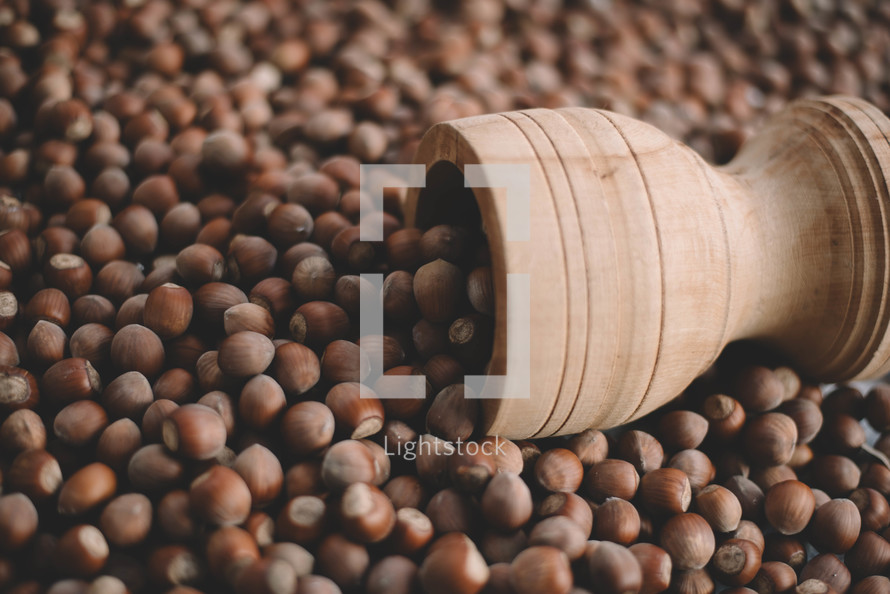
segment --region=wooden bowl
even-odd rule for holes
[[[878,109],[856,98],[835,97],[794,102],[765,125],[726,167],[713,167],[684,145],[644,123],[611,112],[585,108],[541,109],[479,116],[435,125],[424,137],[414,159],[428,168],[426,188],[408,191],[406,223],[423,228],[442,222],[481,220],[490,245],[497,303],[495,341],[490,374],[504,374],[511,341],[507,331],[507,274],[527,273],[530,285],[530,373],[509,375],[504,390],[517,392],[528,381],[530,399],[488,399],[484,403],[486,432],[517,438],[575,433],[588,427],[608,428],[638,418],[675,397],[713,363],[727,342],[743,338],[760,340],[787,354],[802,371],[827,382],[874,376],[890,371],[890,308],[886,307],[890,267],[887,220],[890,122]],[[529,172],[530,228],[529,241],[507,241],[508,202],[503,188],[464,188],[463,170],[471,164],[526,164]]]

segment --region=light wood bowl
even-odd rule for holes
[[[497,302],[495,341],[490,373],[502,375],[510,340],[506,332],[506,273],[531,274],[531,398],[484,401],[485,432],[517,438],[574,433],[589,427],[606,428],[633,420],[671,400],[712,364],[728,341],[751,338],[782,350],[804,372],[827,382],[873,377],[890,371],[890,312],[887,295],[890,272],[887,181],[890,170],[890,121],[876,107],[855,98],[833,97],[794,102],[768,122],[726,167],[713,167],[687,147],[643,122],[602,110],[573,108],[491,114],[439,124],[427,131],[414,160],[427,166],[427,188],[408,192],[406,222],[425,228],[442,221],[466,220],[478,208],[491,248]],[[506,203],[503,189],[464,189],[463,167],[477,163],[527,163],[531,173],[531,236],[528,242],[505,242]]]

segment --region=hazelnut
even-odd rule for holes
[[[20,363],[20,359],[16,344],[9,336],[1,332],[0,333],[0,365],[9,366],[16,366]]]
[[[704,569],[695,569],[691,570],[676,571],[673,576],[671,590],[684,593],[705,592],[715,592],[715,586],[714,581],[709,572]]]
[[[343,492],[340,507],[340,519],[344,532],[353,539],[366,543],[379,542],[388,536],[396,523],[396,513],[391,503],[384,493],[372,485],[365,483],[352,483]]]
[[[448,462],[448,469],[451,480],[453,486],[468,493],[475,494],[481,492],[486,486],[494,475],[499,471],[496,458],[491,451],[486,450],[485,444],[474,441],[467,441],[459,451],[450,454]]]
[[[0,406],[7,410],[27,409],[35,407],[41,398],[36,378],[26,370],[16,367],[0,365]],[[54,389],[56,382],[60,384],[62,374],[57,371],[56,375],[59,376],[59,381],[55,381],[49,386]],[[46,375],[44,373],[44,383]]]
[[[784,401],[786,388],[780,379],[771,369],[761,366],[752,366],[742,370],[736,379],[735,388],[735,395],[747,412],[763,412],[775,409]]]
[[[648,543],[638,543],[633,545],[628,549],[636,558],[640,566],[642,575],[642,582],[639,594],[655,594],[665,591],[670,584],[672,568],[672,562],[666,551],[656,545]]]
[[[162,373],[152,386],[152,391],[156,400],[164,399],[173,401],[177,403],[184,403],[195,399],[196,379],[194,375],[184,369],[174,367]]]
[[[723,485],[735,495],[741,506],[743,519],[759,522],[763,517],[763,504],[765,496],[760,487],[750,479],[737,475],[729,478]]]
[[[792,536],[788,536],[777,533],[773,533],[768,535],[765,539],[763,551],[763,561],[778,561],[786,564],[796,571],[799,571],[805,564],[807,560],[807,550],[800,538]]]
[[[863,531],[858,537],[854,545],[845,553],[844,562],[853,577],[859,579],[868,575],[885,573],[890,565],[890,543],[879,535],[869,531]]]
[[[821,405],[823,415],[828,418],[836,414],[846,414],[860,420],[865,416],[866,403],[863,394],[858,390],[851,386],[845,386],[843,385],[838,387],[832,392],[825,397]]]
[[[450,322],[454,319],[461,297],[461,289],[464,285],[463,275],[458,267],[440,258],[422,266],[418,269],[414,277],[414,297],[423,317],[431,322],[438,323]]]
[[[178,541],[190,540],[197,536],[199,529],[199,523],[190,509],[188,491],[177,489],[166,493],[157,504],[156,513],[157,524],[164,535],[171,539]]]
[[[52,256],[44,268],[44,278],[48,286],[59,289],[70,299],[75,299],[88,293],[92,284],[93,276],[91,268],[81,257],[73,254],[60,253]]]
[[[108,327],[99,323],[85,323],[71,334],[68,346],[72,357],[86,359],[95,367],[101,367],[110,362],[110,350],[114,332]]]
[[[276,354],[276,350],[270,339],[264,335],[250,331],[242,331],[229,336],[220,343],[218,354],[218,364],[221,370],[228,376],[238,378],[254,376],[263,372],[271,363]]]
[[[618,497],[630,501],[634,496],[640,483],[640,478],[633,466],[626,461],[614,459],[607,459],[593,465],[587,472],[584,478],[585,489],[595,501],[601,502],[610,497]],[[683,478],[688,484],[688,480],[683,474]]]
[[[271,426],[278,418],[279,414],[286,408],[287,404],[284,392],[279,384],[273,379],[266,375],[256,375],[247,382],[242,389],[238,402],[239,417],[249,426],[258,429],[264,429]]]
[[[349,269],[356,272],[368,272],[377,258],[377,250],[374,243],[360,240],[360,226],[351,226],[343,229],[334,236],[331,242],[331,253],[337,261],[342,263]]]
[[[764,466],[773,466],[787,463],[791,459],[797,439],[797,428],[792,418],[781,413],[766,413],[749,421],[746,425],[744,435],[744,442],[746,451],[754,462]]]
[[[711,566],[717,580],[727,585],[741,586],[750,583],[757,574],[761,566],[761,550],[752,542],[741,539],[730,539],[719,546],[714,553]]]
[[[232,467],[242,478],[250,491],[253,507],[264,507],[277,498],[281,491],[283,483],[283,470],[279,461],[275,454],[265,447],[259,444],[254,444],[241,452],[237,457]]]
[[[790,592],[797,584],[797,575],[791,567],[778,561],[765,561],[760,565],[760,569],[748,585],[753,590],[757,592]]]
[[[229,336],[242,331],[252,331],[263,335],[271,339],[275,336],[275,322],[270,312],[266,309],[253,303],[241,303],[228,308],[223,315],[223,323],[225,331]]]
[[[765,492],[769,490],[774,485],[787,480],[796,480],[798,477],[794,470],[788,465],[779,465],[759,468],[752,472],[751,479]]]
[[[212,467],[203,474],[199,476],[191,483],[189,491],[189,499],[192,510],[200,517],[211,523],[219,525],[228,525],[239,524],[245,520],[249,514],[251,505],[251,493],[246,483],[237,472],[224,466],[217,465]]]
[[[121,303],[133,296],[135,291],[144,282],[144,276],[140,268],[131,262],[120,260],[114,260],[104,265],[95,277],[93,288],[98,294],[116,303]]]
[[[112,497],[117,489],[117,480],[114,471],[104,464],[98,462],[86,466],[75,473],[63,484],[59,493],[58,504],[58,512],[63,515],[80,515],[94,508]]]
[[[154,397],[151,386],[145,376],[137,371],[130,371],[120,375],[106,386],[101,396],[101,401],[106,411],[114,418],[127,417],[136,420],[142,419],[147,409],[154,401]]]
[[[714,394],[705,399],[702,406],[702,414],[708,420],[709,426],[708,434],[721,441],[730,441],[743,430],[746,419],[746,414],[741,404],[730,396],[723,394]]]
[[[40,416],[28,409],[19,409],[11,413],[0,425],[0,445],[5,451],[16,454],[29,449],[43,449],[46,444],[46,429]]]
[[[0,330],[7,330],[14,322],[19,310],[18,302],[14,294],[8,291],[2,291],[0,294]],[[67,298],[64,303],[67,307]],[[33,317],[29,315],[28,318]]]
[[[161,444],[150,444],[140,448],[131,456],[127,466],[127,475],[132,486],[137,489],[144,492],[162,492],[171,488],[179,483],[185,474],[185,470],[181,462],[170,455]]]
[[[699,450],[690,449],[677,452],[669,461],[667,466],[681,470],[686,474],[689,479],[693,493],[696,493],[712,481],[716,475],[716,469],[711,461],[706,454]]]
[[[271,277],[262,280],[254,286],[250,293],[250,303],[256,304],[270,312],[276,318],[280,318],[290,314],[293,308],[295,298],[291,283],[283,278],[277,277]],[[254,331],[260,331],[255,328]]]
[[[687,449],[695,449],[701,444],[708,432],[710,422],[703,416],[690,410],[675,410],[662,416],[658,423],[658,435],[663,445],[670,450],[677,451]]]
[[[41,449],[34,449],[21,452],[14,458],[11,465],[4,475],[4,484],[14,491],[20,491],[34,501],[41,501],[54,494],[61,486],[63,479],[61,469],[56,458],[46,451]]]
[[[91,400],[80,400],[70,404],[58,412],[53,421],[53,432],[63,443],[76,446],[85,445],[98,437],[108,424],[108,418],[104,409],[98,404]]]
[[[106,264],[114,260],[120,260],[126,256],[126,246],[122,237],[116,229],[106,224],[96,224],[85,232],[80,243],[80,252],[83,258],[95,269],[99,269]]]
[[[709,485],[700,491],[695,498],[696,509],[708,522],[716,532],[730,532],[736,529],[742,517],[742,507],[735,495],[730,490],[718,485]]]
[[[767,521],[782,534],[790,535],[799,533],[806,527],[814,513],[815,505],[815,500],[812,492],[806,484],[795,480],[789,480],[778,483],[767,491],[764,503],[764,510]]]
[[[488,580],[490,573],[484,559],[472,541],[465,534],[453,533],[444,535],[434,542],[420,567],[418,574],[422,588],[431,594],[468,594],[479,592]],[[526,556],[530,566],[544,565],[560,568],[560,561],[554,561],[546,552],[537,558],[538,553],[532,552]],[[562,552],[552,548],[552,554],[558,559],[562,559],[566,576],[570,579],[570,573],[567,560]],[[563,589],[567,592],[571,585],[569,582]],[[545,563],[539,563],[545,559],[551,559]],[[531,563],[536,559],[540,559],[535,564]]]
[[[99,438],[96,448],[96,456],[97,460],[106,464],[117,471],[124,470],[132,454],[142,446],[142,434],[138,426],[131,419],[125,418],[113,422],[105,428]]]
[[[200,404],[186,404],[173,411],[164,419],[161,431],[164,444],[170,451],[190,459],[201,460],[209,460],[219,455],[225,445],[227,434],[225,423],[220,415],[210,407]]]
[[[813,481],[814,486],[822,489],[832,497],[843,497],[858,486],[867,487],[872,487],[881,492],[880,482],[870,483],[880,475],[886,477],[888,488],[890,488],[890,471],[885,467],[876,465],[866,466],[863,473],[859,468],[850,458],[838,455],[825,455],[817,457],[811,464]]]
[[[741,539],[750,541],[757,545],[763,551],[765,547],[765,539],[763,534],[758,525],[748,520],[742,520],[739,524],[738,528],[727,535],[731,538]]]
[[[153,253],[157,246],[159,231],[158,223],[153,213],[147,207],[137,204],[132,204],[119,212],[112,220],[112,225],[118,232],[126,245],[128,252],[135,256],[144,256]]]
[[[440,491],[432,497],[426,507],[425,512],[439,533],[452,532],[462,532],[466,534],[471,534],[477,531],[480,519],[478,507],[473,499],[469,496],[452,488],[448,488]]]
[[[332,490],[341,491],[353,483],[359,482],[376,483],[379,464],[375,458],[373,452],[360,441],[352,440],[344,440],[334,444],[326,450],[322,463],[322,478],[325,484]]]
[[[323,500],[315,496],[303,495],[291,499],[279,513],[276,524],[276,534],[280,537],[299,543],[306,544],[316,540],[322,535],[326,522],[326,506]]]
[[[163,442],[163,422],[175,411],[180,407],[177,403],[167,400],[158,400],[151,403],[146,410],[142,417],[141,426],[143,436],[147,442]]]
[[[823,417],[818,405],[809,400],[802,398],[797,398],[784,402],[779,409],[779,411],[791,417],[794,421],[798,431],[797,444],[806,444],[810,442],[815,438],[822,426],[823,422]]]
[[[574,521],[564,516],[553,516],[542,520],[536,524],[529,534],[528,544],[532,546],[551,546],[562,550],[571,561],[579,559],[586,552],[587,536]],[[617,500],[626,504],[623,500]]]
[[[227,270],[230,277],[235,283],[253,283],[270,275],[275,267],[278,255],[276,248],[262,237],[245,235],[236,235],[229,244],[227,263]]]
[[[264,558],[259,560],[252,561],[244,566],[238,573],[234,581],[235,592],[295,592],[297,587],[297,574],[290,564],[282,560]]]
[[[173,206],[164,214],[159,226],[159,232],[162,245],[167,246],[172,249],[179,250],[194,242],[201,228],[201,213],[199,207],[189,202],[183,202]],[[211,216],[207,220],[215,218]]]
[[[864,579],[858,583],[850,590],[851,594],[878,594],[887,590],[890,586],[890,579],[884,576],[874,575]]]
[[[13,493],[0,497],[0,550],[7,553],[19,550],[29,543],[36,533],[38,526],[38,512],[31,500],[24,493]]]
[[[61,574],[82,577],[87,577],[100,571],[107,561],[109,553],[109,546],[99,529],[91,525],[81,524],[68,529],[59,539],[53,553],[53,565]]]
[[[478,400],[469,397],[466,393],[467,388],[462,384],[454,384],[445,388],[437,394],[427,412],[426,421],[427,430],[436,435],[451,441],[459,439],[466,440],[471,437],[478,419],[479,409]],[[579,484],[583,472],[579,463],[578,474]],[[567,453],[577,460],[574,455],[567,451]],[[559,456],[559,452],[553,456]]]
[[[866,396],[866,418],[871,426],[877,431],[883,432],[890,429],[890,385],[883,383],[878,383],[870,390]]]
[[[130,324],[117,331],[111,343],[111,361],[120,371],[138,371],[148,378],[154,378],[160,373],[163,367],[165,358],[164,347],[159,337],[151,330],[139,324]]]
[[[833,554],[829,553],[825,553],[812,558],[804,567],[800,572],[799,579],[801,583],[811,579],[815,579],[820,580],[827,584],[837,592],[847,592],[851,583],[851,576],[850,572],[841,560]]]
[[[383,405],[372,390],[362,384],[351,382],[345,382],[336,385],[329,390],[324,402],[334,415],[337,426],[353,439],[360,439],[377,433],[383,428],[384,414]]]
[[[127,298],[121,305],[115,318],[115,327],[119,329],[132,324],[143,324],[144,320],[144,309],[148,294],[142,293]]]
[[[601,587],[603,591],[612,592],[633,592],[640,591],[644,579],[639,561],[633,553],[624,547],[610,542],[604,542],[590,541],[585,557],[591,582]]]
[[[191,322],[193,310],[192,296],[187,289],[172,283],[165,283],[150,291],[146,300],[143,316],[145,326],[155,332],[160,338],[165,340],[177,337],[185,333]]]
[[[327,258],[318,256],[312,256],[302,260],[295,267],[292,278],[292,284],[297,295],[306,301],[324,299],[330,295],[337,279],[335,270]]]
[[[329,445],[333,437],[335,426],[335,420],[333,414],[328,407],[321,403],[313,401],[304,401],[296,404],[286,411],[282,419],[282,426],[281,431],[286,444],[292,453],[300,456],[320,451]]]
[[[329,576],[343,591],[354,591],[360,586],[370,565],[370,556],[365,545],[354,542],[335,532],[325,537],[319,545],[317,555],[317,564],[319,573]]]
[[[278,382],[287,394],[303,394],[314,386],[319,381],[322,371],[322,366],[314,352],[306,346],[296,343],[286,343],[276,348],[272,365],[272,375]],[[326,350],[331,349],[331,345]]]
[[[660,546],[670,555],[674,568],[680,570],[701,569],[710,561],[715,549],[715,540],[713,532],[705,519],[694,513],[681,513],[670,518],[662,528],[659,541]]]
[[[885,529],[890,523],[890,506],[885,498],[882,494],[871,488],[861,488],[855,490],[849,495],[849,499],[857,506],[861,516],[861,522],[863,530],[868,530],[879,532]],[[0,427],[0,436],[2,436],[2,427]]]
[[[664,453],[661,445],[651,434],[637,430],[632,430],[624,433],[619,440],[617,451],[618,458],[626,460],[632,464],[641,476],[652,470],[660,468],[664,459]]]
[[[147,560],[147,572],[153,583],[169,587],[186,583],[196,582],[202,578],[202,568],[199,560],[193,551],[185,545],[173,544],[157,547],[151,552]]]
[[[401,554],[410,555],[424,548],[433,538],[435,530],[433,524],[427,516],[415,508],[409,507],[401,507],[396,512],[396,521],[388,541],[395,551]]]
[[[291,565],[298,577],[310,574],[314,560],[313,556],[303,547],[294,543],[280,542],[266,546],[263,551],[265,557],[284,561]]]
[[[302,205],[293,203],[283,204],[271,201],[265,208],[271,208],[266,216],[266,224],[269,237],[279,248],[283,250],[307,240],[312,234],[314,230],[314,221],[311,215]]]
[[[370,594],[410,594],[416,587],[418,567],[415,563],[406,557],[398,555],[390,555],[382,559],[371,568],[367,577],[366,591]]]
[[[40,320],[45,320],[56,324],[63,328],[67,327],[71,317],[71,309],[68,299],[61,290],[53,288],[45,288],[35,293],[27,303],[23,312],[26,319],[31,322],[36,322]],[[12,293],[6,292],[0,292],[0,326],[4,318],[10,320],[15,316],[18,307]]]
[[[590,505],[585,499],[574,493],[564,493],[560,492],[550,494],[538,504],[536,511],[538,515],[545,518],[558,515],[567,517],[577,524],[585,535],[590,535],[593,525],[593,512]]]
[[[627,546],[637,540],[640,532],[640,517],[635,507],[627,501],[617,498],[609,498],[595,509],[591,536],[595,539],[613,542]]]
[[[220,576],[229,581],[233,581],[239,571],[252,562],[260,558],[260,553],[255,540],[249,533],[242,529],[234,526],[222,526],[212,532],[207,540],[205,555],[210,575]]]
[[[508,530],[518,529],[530,519],[533,509],[533,505],[531,493],[523,480],[516,474],[505,472],[496,475],[490,480],[482,495],[480,503],[482,512],[489,523],[499,529]]]
[[[132,546],[143,542],[148,535],[152,525],[152,503],[145,495],[138,493],[128,493],[117,497],[107,504],[101,514],[99,521],[99,527],[110,544],[121,547]]]
[[[201,285],[222,280],[225,270],[225,262],[221,253],[212,246],[201,243],[195,243],[181,250],[176,257],[176,268],[179,275],[188,283],[196,285]]]
[[[684,512],[688,509],[692,499],[692,492],[690,482],[685,472],[674,468],[660,468],[647,473],[640,481],[639,490],[639,498],[644,508],[654,514],[679,514]],[[594,466],[593,471],[598,467]]]
[[[861,525],[861,519],[859,511],[855,503],[848,499],[834,499],[820,506],[813,515],[810,525],[810,532],[813,543],[819,550],[841,554],[850,549],[855,543],[859,536]]]
[[[345,337],[350,329],[350,319],[344,310],[336,304],[326,301],[311,301],[300,306],[294,313],[289,322],[289,329],[291,337],[297,342],[315,346],[326,345],[334,341]]]
[[[608,457],[609,446],[605,435],[600,431],[593,429],[587,429],[571,437],[566,444],[566,448],[575,453],[585,470],[594,464],[600,462]]]

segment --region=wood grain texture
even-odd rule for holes
[[[505,288],[507,273],[531,273],[532,294],[531,399],[485,401],[485,431],[516,438],[574,433],[588,427],[608,428],[637,418],[677,396],[694,378],[710,366],[729,341],[746,338],[759,340],[785,351],[805,373],[826,381],[874,377],[890,371],[890,313],[887,296],[890,279],[890,228],[887,180],[890,169],[890,121],[876,108],[856,98],[834,97],[797,101],[769,121],[728,166],[714,168],[695,153],[647,124],[614,113],[591,109],[532,110],[474,117],[436,125],[425,136],[414,159],[431,169],[445,161],[456,173],[471,163],[527,163],[531,171],[531,241],[506,243],[502,229],[507,219],[503,189],[473,189],[491,247],[497,305],[494,353],[490,373],[503,373],[507,348]],[[408,193],[407,223],[429,226],[453,194],[429,187]]]

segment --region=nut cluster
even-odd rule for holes
[[[523,0],[284,2],[10,0],[0,5],[0,591],[14,593],[235,592],[239,594],[376,593],[705,593],[722,584],[741,592],[890,592],[890,559],[890,387],[880,384],[865,396],[848,386],[826,395],[790,368],[734,348],[670,407],[619,431],[521,443],[480,434],[477,400],[465,398],[464,373],[484,373],[490,355],[495,311],[491,263],[476,213],[448,212],[430,229],[403,229],[400,189],[386,189],[382,212],[359,190],[359,163],[409,163],[423,130],[441,120],[520,108],[593,105],[644,118],[718,162],[730,158],[756,121],[798,95],[824,91],[861,95],[887,109],[888,8],[832,2],[580,3]],[[384,336],[358,336],[360,300],[379,299],[387,322]],[[393,376],[425,375],[427,399],[393,399]],[[361,222],[383,224],[384,242],[361,241]],[[359,276],[365,271],[386,274],[380,293]],[[370,382],[371,361],[382,361],[384,375]],[[883,436],[868,445],[862,420]]]

